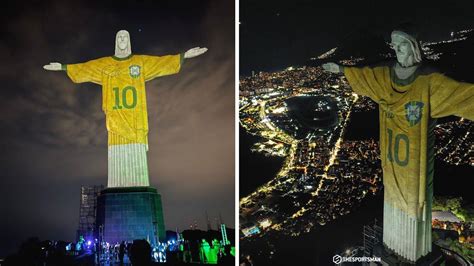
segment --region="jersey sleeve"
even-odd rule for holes
[[[470,120],[474,120],[474,84],[456,81],[440,73],[434,73],[430,85],[430,110],[432,118],[438,118],[453,115],[465,118]]]
[[[373,100],[378,103],[383,97],[384,90],[384,86],[383,82],[384,78],[383,67],[374,67],[376,68],[368,67],[359,68],[357,67],[344,67],[343,71],[345,76],[354,92],[363,96],[367,96]]]
[[[182,64],[184,60],[184,54],[176,54],[178,55],[154,56],[146,56],[148,55],[143,56],[144,72],[145,77],[145,81],[153,79],[157,77],[169,75],[174,74],[179,72]]]
[[[98,59],[92,60],[84,63],[71,64],[65,65],[63,69],[67,72],[67,74],[74,83],[92,82],[97,84],[101,84],[102,80],[102,76],[103,70],[106,67],[105,60],[102,58]]]

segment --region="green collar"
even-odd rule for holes
[[[397,63],[396,61],[395,64],[390,67],[390,72],[391,80],[397,85],[401,86],[405,86],[410,84],[415,81],[418,76],[419,76],[419,72],[421,65],[418,65],[418,66],[414,72],[408,77],[405,79],[400,79],[396,74],[394,69]]]
[[[126,57],[121,58],[114,55],[113,54],[112,58],[118,61],[123,61],[128,59],[132,57],[134,55],[132,54],[131,54]]]

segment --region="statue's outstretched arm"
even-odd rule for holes
[[[191,58],[196,57],[206,52],[207,52],[208,49],[207,48],[196,47],[194,48],[190,49],[184,53],[184,58]]]
[[[339,73],[343,73],[343,66],[341,66],[335,63],[331,62],[330,62],[322,65],[322,66],[324,70],[329,72],[338,74]]]
[[[43,66],[44,70],[55,71],[65,71],[70,79],[75,83],[92,82],[98,84],[102,84],[102,79],[103,69],[107,66],[108,62],[107,56],[103,58],[95,59],[83,63],[67,64],[62,64],[57,62],[53,62]]]
[[[439,118],[453,115],[465,118],[474,121],[474,84],[457,81],[440,73],[433,73],[430,79],[430,113],[432,118]]]
[[[63,70],[62,68],[62,64],[57,62],[52,62],[47,65],[45,65],[42,67],[46,70],[53,71],[59,71]]]

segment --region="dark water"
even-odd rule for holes
[[[261,140],[261,138],[248,133],[239,125],[239,159],[240,193],[239,191],[240,197],[246,196],[252,192],[258,187],[273,179],[281,168],[285,158],[277,157],[267,157],[259,153],[252,153],[250,150],[253,144]]]
[[[304,126],[311,129],[327,128],[336,124],[337,122],[337,104],[332,98],[324,96],[307,96],[303,97],[300,96],[296,97],[292,97],[285,100],[287,104],[289,111],[289,115],[295,119],[299,122]],[[316,111],[315,109],[318,104],[323,104],[327,105],[330,109],[326,110]]]

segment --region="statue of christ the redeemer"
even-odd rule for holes
[[[161,76],[170,75],[179,72],[184,59],[198,56],[206,52],[208,48],[201,48],[197,47],[189,50],[183,54],[161,56],[133,55],[131,51],[130,34],[125,30],[121,30],[116,33],[115,50],[115,55],[100,58],[83,63],[73,64],[50,63],[43,68],[47,70],[58,71],[66,71],[71,80],[76,83],[91,82],[102,85],[102,108],[106,116],[106,125],[108,133],[108,187],[149,187],[149,182],[147,161],[148,139],[148,121],[145,82]]]
[[[397,61],[374,67],[343,67],[333,63],[324,64],[323,69],[333,73],[343,73],[353,90],[357,93],[369,97],[379,105],[380,115],[380,144],[384,191],[383,242],[385,246],[399,256],[411,262],[416,262],[419,258],[428,254],[432,249],[431,215],[433,194],[434,152],[434,128],[437,118],[454,115],[474,121],[474,84],[456,81],[430,68],[423,64],[421,47],[416,38],[416,34],[407,28],[402,28],[391,32],[391,47],[395,50]]]

